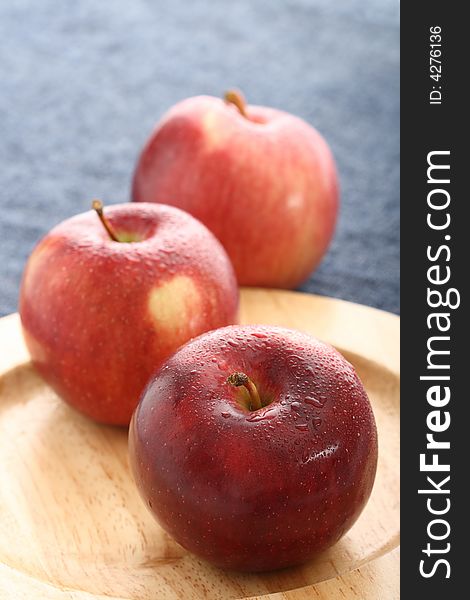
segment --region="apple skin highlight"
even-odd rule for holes
[[[240,285],[292,288],[303,282],[317,266],[325,253],[333,234],[338,210],[338,185],[335,163],[327,143],[315,129],[301,119],[282,111],[266,107],[246,105],[244,117],[235,106],[215,97],[199,96],[184,100],[170,109],[158,124],[146,144],[137,163],[133,179],[132,196],[133,201],[159,202],[174,205],[187,211],[204,223],[222,243],[231,259]]]
[[[189,215],[173,207],[151,204],[128,204],[108,206],[105,210],[107,219],[122,239],[139,240],[128,242],[113,242],[93,210],[60,223],[40,241],[29,259],[22,280],[19,308],[25,340],[35,366],[44,378],[66,402],[95,420],[110,424],[127,425],[147,381],[162,362],[182,344],[205,331],[236,322],[238,305],[238,291],[232,266],[222,246],[205,227]]]
[[[305,334],[277,327],[259,326],[234,326],[207,333],[183,346],[162,366],[145,392],[133,416],[129,435],[131,467],[143,499],[165,530],[186,549],[219,567],[247,571],[262,571],[290,566],[306,561],[339,540],[355,522],[367,502],[373,486],[377,462],[377,433],[373,413],[364,388],[353,368],[335,349]],[[239,395],[241,390],[232,384],[240,373],[247,374],[256,386],[264,406],[251,412]]]

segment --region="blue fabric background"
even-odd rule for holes
[[[137,153],[158,117],[172,104],[185,97],[202,93],[219,95],[229,87],[241,87],[250,103],[271,105],[299,115],[316,126],[328,140],[338,162],[343,202],[335,239],[323,263],[302,289],[399,312],[399,37],[397,0],[283,0],[192,1],[136,0],[95,1],[13,0],[0,3],[0,315],[16,310],[19,281],[27,257],[36,241],[60,220],[89,208],[91,197],[100,197],[107,203],[128,201],[131,174]]]

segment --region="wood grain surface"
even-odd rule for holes
[[[0,319],[0,598],[10,600],[35,599],[112,600],[263,598],[273,600],[335,599],[392,600],[399,597],[399,319],[395,315],[342,301],[292,292],[250,289],[242,291],[241,322],[274,324],[301,329],[335,345],[354,364],[367,389],[376,416],[379,435],[379,461],[377,477],[371,499],[357,523],[337,545],[303,566],[276,572],[254,575],[220,571],[190,555],[159,528],[141,501],[130,476],[127,459],[127,431],[95,424],[62,403],[32,368],[22,339],[18,315]]]

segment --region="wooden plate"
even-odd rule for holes
[[[399,318],[377,310],[337,300],[290,292],[251,289],[242,291],[241,320],[245,323],[277,324],[304,330],[335,345],[355,366],[368,391],[375,412],[379,434],[379,464],[373,495],[356,525],[338,544],[305,566],[261,575],[240,574],[218,570],[188,554],[159,528],[141,501],[130,476],[127,459],[127,434],[124,430],[96,425],[67,407],[34,372],[22,340],[18,315],[11,315],[0,321],[0,598],[15,600],[58,599],[180,599],[267,597],[271,599],[336,598],[387,599],[398,598],[399,488]]]

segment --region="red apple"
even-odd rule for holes
[[[173,107],[161,120],[147,142],[137,163],[133,183],[132,196],[134,201],[161,202],[182,208],[203,222],[221,241],[232,261],[240,285],[249,285],[291,288],[303,281],[319,263],[332,237],[338,210],[338,191],[336,169],[329,147],[319,133],[303,120],[285,112],[262,106],[245,106],[240,96],[232,92],[227,95],[229,101],[203,96],[186,99]]]
[[[62,222],[41,240],[29,259],[23,277],[20,296],[20,312],[24,336],[34,364],[45,379],[66,402],[99,422],[127,425],[145,384],[158,366],[183,343],[205,331],[235,322],[238,302],[238,293],[235,276],[227,255],[215,237],[200,223],[188,214],[169,206],[127,203],[108,207],[104,218],[99,203],[96,207],[102,222],[93,210]]]
[[[273,569],[301,563],[336,542],[354,523],[368,500],[374,481],[377,459],[377,435],[373,413],[365,391],[354,369],[335,349],[305,334],[281,328],[262,326],[231,326],[205,334],[179,349],[160,369],[146,391],[134,414],[130,429],[130,457],[135,478],[143,498],[166,531],[188,550],[221,567],[253,571]]]

